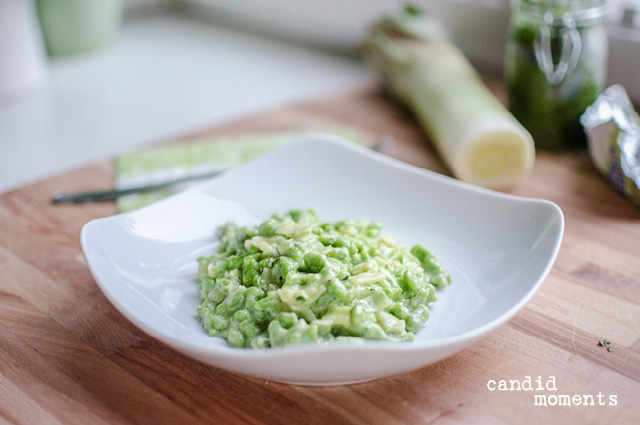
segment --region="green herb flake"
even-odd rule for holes
[[[610,341],[606,339],[603,339],[598,342],[599,345],[606,348],[608,352],[612,352],[613,350],[613,348]]]
[[[405,7],[405,12],[409,15],[415,16],[419,16],[422,15],[422,10],[416,6],[412,4],[407,4]]]

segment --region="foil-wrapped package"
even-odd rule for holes
[[[614,85],[605,90],[592,105],[587,108],[581,118],[581,123],[588,137],[589,154],[593,162],[600,171],[615,188],[640,206],[640,117],[634,108],[624,88],[619,85]]]

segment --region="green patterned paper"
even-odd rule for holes
[[[186,141],[142,149],[122,154],[115,159],[115,187],[120,188],[138,187],[142,185],[162,183],[169,180],[225,169],[243,164],[303,134],[303,132],[285,132],[263,133],[229,137],[213,137]],[[170,189],[153,192],[129,195],[120,197],[117,202],[117,211],[122,212],[130,211],[166,197],[178,190],[185,188],[187,183]],[[364,144],[364,137],[356,128],[338,128],[321,131],[340,136],[360,144]]]

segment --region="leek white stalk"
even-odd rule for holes
[[[535,154],[532,137],[507,110],[485,85],[476,71],[464,55],[450,40],[437,20],[427,14],[409,9],[400,14],[385,18],[373,24],[363,44],[365,56],[381,74],[384,83],[398,99],[409,107],[431,138],[441,157],[457,179],[492,189],[505,189],[513,185],[533,167]]]

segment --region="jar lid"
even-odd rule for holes
[[[536,15],[545,16],[545,22],[551,17],[553,22],[547,22],[554,25],[564,25],[564,21],[569,18],[577,23],[582,21],[603,18],[606,14],[606,10],[607,4],[606,0],[512,0],[512,6],[514,10],[519,10]]]

